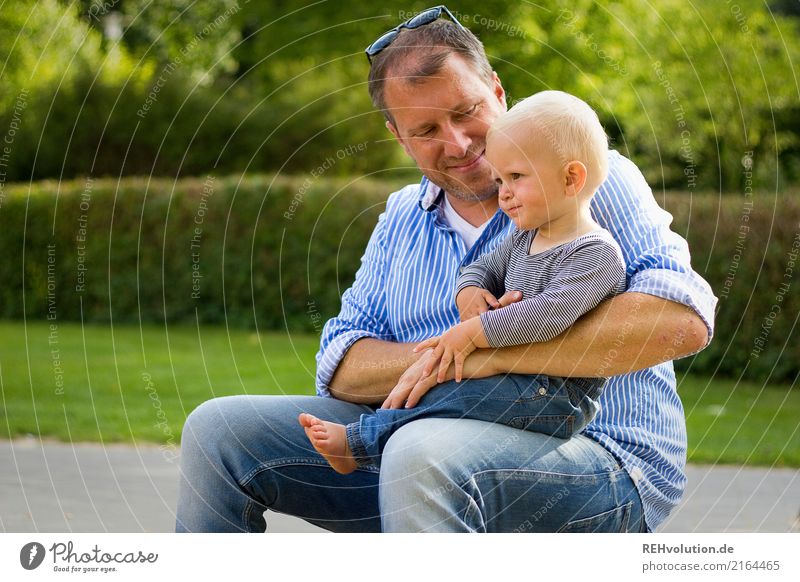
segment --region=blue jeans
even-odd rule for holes
[[[600,379],[564,378],[541,375],[507,374],[478,379],[468,379],[458,383],[451,381],[437,385],[423,396],[418,405],[410,409],[378,409],[373,413],[361,415],[359,421],[347,425],[346,431],[349,448],[359,465],[380,465],[381,454],[389,439],[397,430],[409,423],[424,418],[464,418],[500,423],[516,428],[538,432],[560,438],[568,438],[580,432],[596,414],[599,408],[597,400],[606,381]]]
[[[631,478],[604,447],[581,434],[565,440],[492,423],[466,419],[423,419],[407,424],[392,435],[383,451],[382,466],[360,468],[348,475],[337,474],[311,446],[296,418],[301,411],[347,425],[373,409],[329,398],[280,396],[233,396],[210,400],[193,411],[184,425],[176,530],[200,532],[264,532],[267,525],[263,514],[267,510],[294,515],[323,528],[340,532],[464,532],[645,531],[641,502]]]

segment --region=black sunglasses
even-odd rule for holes
[[[366,48],[365,52],[369,62],[372,63],[372,58],[389,46],[396,38],[402,29],[415,29],[431,23],[440,18],[443,12],[456,24],[462,29],[467,30],[448,9],[445,5],[441,5],[423,11],[383,34],[379,38]]]

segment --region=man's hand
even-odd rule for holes
[[[467,356],[478,348],[489,347],[479,318],[472,318],[453,327],[440,337],[435,337],[424,341],[414,348],[415,352],[431,348],[435,348],[422,373],[422,379],[430,375],[438,363],[437,383],[443,382],[451,364],[455,363],[455,378],[457,382],[461,381],[463,374],[463,366]]]
[[[422,371],[423,371],[433,353],[432,349],[425,353],[403,373],[395,386],[390,392],[382,404],[381,408],[388,409],[397,409],[405,407],[407,399],[409,398],[413,390],[423,379]],[[416,403],[423,394],[436,384],[435,378],[433,384],[426,389],[422,394],[417,395]],[[429,374],[428,376],[432,377],[435,375]]]
[[[488,290],[477,287],[466,287],[459,292],[456,298],[456,302],[459,312],[461,321],[464,322],[492,309],[496,309],[504,307],[522,300],[522,293],[518,291],[508,291],[497,300]]]
[[[437,374],[435,371],[426,376],[424,374],[412,388],[406,400],[406,408],[412,408],[417,405],[423,396],[434,387],[438,385]]]
[[[456,301],[461,321],[463,322],[478,316],[482,313],[487,312],[490,308],[494,309],[500,307],[500,304],[495,296],[487,290],[476,286],[471,286],[461,290],[456,297]]]

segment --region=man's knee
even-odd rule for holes
[[[188,416],[183,426],[181,440],[181,448],[182,456],[185,460],[187,456],[197,451],[199,445],[208,443],[214,432],[212,429],[218,416],[218,408],[213,400],[209,400],[196,407]]]
[[[405,425],[392,435],[384,449],[380,477],[380,503],[384,530],[394,532],[431,531],[464,531],[469,528],[459,519],[464,507],[470,504],[469,496],[462,489],[469,470],[460,451],[454,423],[459,421],[441,419],[423,419]]]
[[[183,426],[181,444],[184,455],[188,448],[199,447],[206,451],[213,450],[219,442],[231,437],[229,427],[236,425],[235,412],[237,405],[243,403],[238,396],[230,396],[216,398],[203,402],[190,413]]]
[[[448,427],[453,421],[438,419],[422,419],[408,424],[397,430],[389,439],[384,449],[381,464],[381,477],[382,485],[399,481],[420,483],[420,479],[424,474],[428,478],[436,478],[435,474],[441,478],[459,467],[458,460],[458,444],[452,441]]]

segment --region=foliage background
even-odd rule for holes
[[[248,3],[243,0],[102,1],[16,0],[13,10],[0,10],[0,57],[3,61],[0,127],[7,126],[19,91],[29,91],[24,133],[17,136],[7,180],[130,175],[190,176],[210,171],[303,173],[318,164],[321,152],[364,141],[373,144],[368,153],[339,164],[334,172],[342,175],[409,166],[399,148],[387,138],[380,114],[371,108],[365,86],[368,66],[362,50],[370,40],[427,5],[427,1],[369,3],[293,0]],[[800,169],[800,103],[796,65],[800,51],[800,9],[796,2],[655,0],[651,2],[577,0],[566,8],[554,0],[514,3],[484,0],[452,2],[450,8],[481,37],[512,101],[548,87],[576,93],[598,109],[616,146],[638,162],[653,187],[684,190],[707,189],[728,192],[743,188],[741,159],[751,151],[758,186],[778,190],[797,180]],[[157,94],[145,116],[137,115],[155,89]]]

